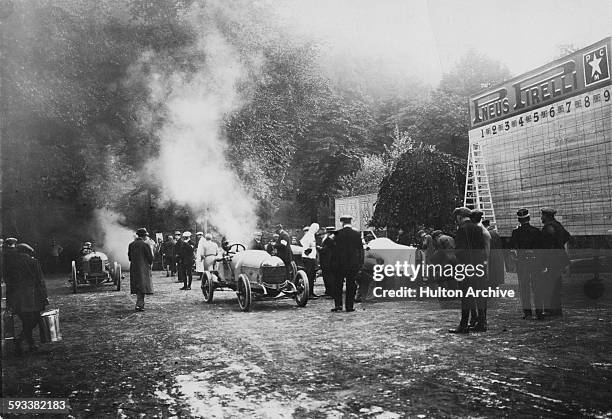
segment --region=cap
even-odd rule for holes
[[[136,235],[140,237],[147,236],[148,234],[148,230],[147,232],[146,228],[140,228],[136,230]]]
[[[15,245],[18,241],[19,240],[13,237],[10,237],[6,239],[5,242],[8,245]]]
[[[548,215],[553,216],[555,215],[557,211],[555,209],[548,207],[546,207],[541,209],[541,213],[544,215]]]
[[[482,221],[483,226],[488,227],[490,226],[490,220],[486,219]]]
[[[325,231],[328,232],[334,231],[335,229],[335,227],[333,226],[327,226],[326,228],[325,226]]]
[[[475,210],[471,210],[471,215],[476,216],[483,216],[484,212],[479,209],[473,209]]]
[[[204,234],[204,233],[200,231],[196,233],[196,237],[198,235],[203,236]]]
[[[433,236],[431,237],[436,237],[443,234],[443,231],[441,230],[434,230],[431,235]]]
[[[275,223],[274,228],[278,230],[279,229],[283,229],[283,225],[279,223],[280,224],[276,224]]]
[[[530,218],[530,215],[528,209],[524,208],[522,208],[517,211],[517,217],[519,220],[524,219]]]
[[[177,231],[174,232],[174,235],[181,235],[181,232],[177,230]]]
[[[470,217],[473,211],[466,207],[457,207],[453,212],[453,216],[459,216],[466,217]]]
[[[92,245],[92,243],[90,242],[84,242],[83,247],[91,247]]]
[[[423,237],[422,236],[426,235],[426,234],[425,230],[420,230],[417,232],[417,236],[419,237]]]
[[[339,220],[342,221],[351,221],[353,217],[352,216],[347,214],[344,214],[340,216]]]
[[[192,235],[190,231],[187,231],[183,232],[182,236],[185,237],[191,237],[191,235]]]
[[[303,231],[308,231],[309,230],[309,226],[304,226],[303,229]]]

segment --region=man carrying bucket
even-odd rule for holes
[[[39,324],[41,311],[48,305],[47,292],[39,263],[34,257],[34,249],[25,243],[21,243],[15,246],[16,251],[7,255],[5,261],[7,293],[7,307],[20,318],[22,325],[22,332],[15,340],[15,355],[20,356],[24,353],[21,345],[24,340],[28,343],[30,352],[34,352],[38,349],[34,343],[32,333],[35,327]]]

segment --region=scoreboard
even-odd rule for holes
[[[469,102],[471,126],[469,134],[470,147],[477,145],[484,164],[498,231],[503,236],[509,236],[517,224],[516,212],[520,208],[528,208],[532,216],[532,224],[538,226],[541,207],[554,207],[557,211],[557,217],[572,235],[605,235],[612,227],[612,95],[610,69],[611,37],[606,39],[472,96]]]

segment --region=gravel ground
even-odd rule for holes
[[[604,297],[589,301],[581,291],[587,275],[565,278],[565,317],[539,322],[522,320],[517,299],[497,299],[489,310],[489,332],[462,336],[450,335],[445,331],[458,325],[457,309],[442,309],[438,301],[377,301],[357,304],[355,313],[330,313],[333,301],[325,299],[311,300],[306,308],[298,308],[292,300],[257,301],[252,312],[240,312],[234,292],[216,292],[213,304],[204,304],[197,280],[190,291],[180,291],[178,282],[154,271],[155,295],[147,297],[146,312],[134,313],[135,297],[124,290],[117,292],[110,286],[71,293],[66,277],[50,277],[47,282],[53,307],[60,307],[63,342],[42,345],[40,352],[16,358],[10,354],[3,359],[3,397],[42,397],[69,398],[72,417],[293,417],[302,418],[492,417],[612,417],[612,350],[612,278],[607,277]],[[504,288],[516,288],[516,278],[509,274]],[[315,291],[323,292],[319,279]],[[129,278],[125,278],[124,289],[129,287]]]

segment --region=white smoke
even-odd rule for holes
[[[124,217],[108,209],[95,209],[94,216],[96,227],[94,246],[94,250],[106,253],[111,264],[115,261],[121,264],[124,270],[129,267],[128,253],[128,246],[135,238],[135,231],[128,229],[121,224]]]
[[[243,186],[235,171],[229,165],[226,158],[227,145],[222,128],[224,116],[238,109],[243,104],[236,88],[245,71],[236,52],[214,28],[209,27],[201,35],[195,49],[205,59],[196,72],[168,71],[168,60],[151,53],[146,54],[140,59],[139,67],[148,69],[147,81],[150,97],[148,108],[140,114],[140,123],[151,129],[154,121],[163,120],[161,128],[155,127],[152,132],[160,139],[159,156],[148,164],[149,173],[160,182],[164,198],[190,207],[197,215],[198,224],[209,223],[231,241],[246,242],[256,227],[257,219],[255,214],[256,202]]]

